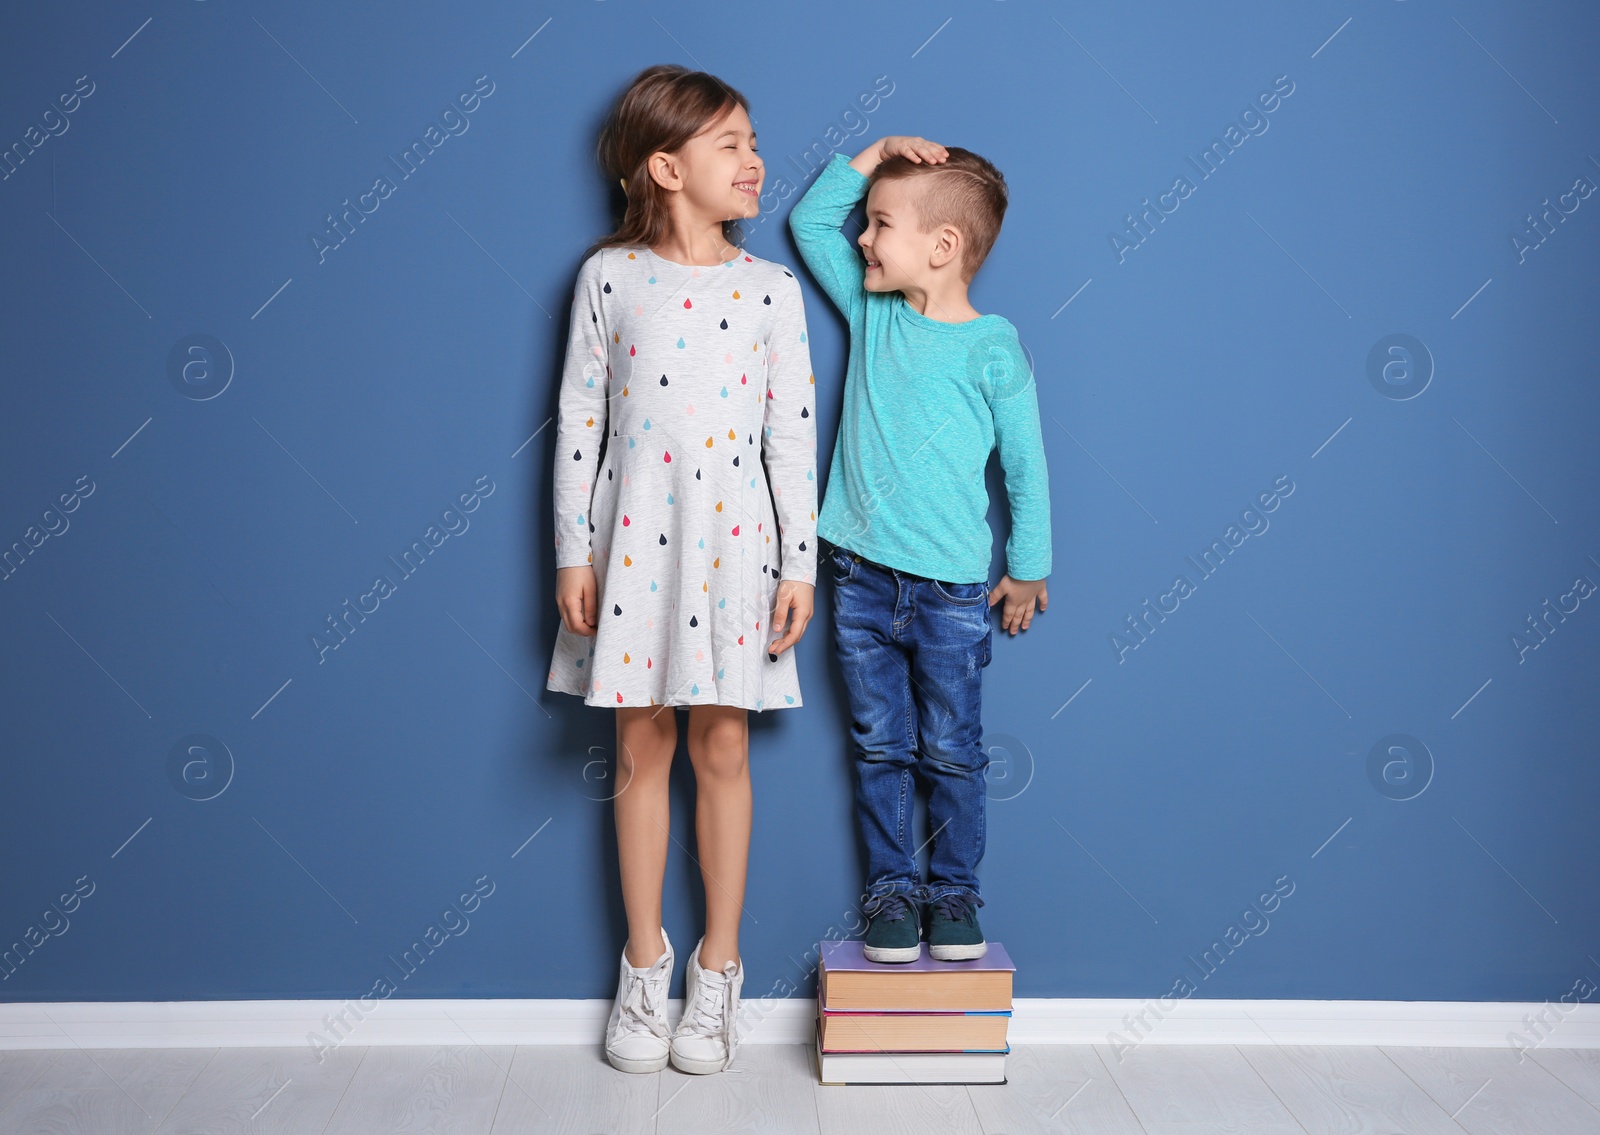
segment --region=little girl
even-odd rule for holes
[[[814,392],[800,286],[784,266],[746,254],[727,239],[740,218],[757,216],[764,173],[744,96],[710,74],[664,64],[641,71],[621,97],[599,138],[599,158],[628,197],[622,226],[591,248],[578,273],[559,402],[554,480],[557,604],[562,617],[547,687],[617,711],[617,792],[614,802],[623,895],[629,931],[606,1037],[607,1059],[624,1072],[655,1072],[670,1061],[685,1073],[719,1072],[732,1062],[742,967],[737,947],[752,817],[747,712],[802,705],[793,651],[813,613],[816,505]],[[676,706],[688,706],[687,743],[697,782],[696,834],[706,896],[706,930],[687,962],[684,1017],[672,1032],[664,1015],[675,956],[660,917],[669,834],[669,773],[677,742]]]

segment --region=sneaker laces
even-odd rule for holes
[[[643,1031],[666,1039],[670,1034],[664,1010],[665,982],[650,980],[656,968],[654,964],[645,974],[634,973],[631,968],[627,971],[620,1003],[619,1031],[626,1036]]]
[[[898,921],[906,917],[911,911],[910,901],[901,892],[892,892],[883,898],[874,919],[885,921]]]
[[[954,892],[935,900],[932,905],[936,913],[944,919],[958,922],[965,921],[974,908],[975,904],[970,897],[962,893]]]
[[[726,973],[703,970],[697,982],[695,1002],[688,1007],[680,1026],[680,1031],[724,1040],[727,1050],[725,1065],[733,1059],[735,1043],[734,1029],[735,1007],[731,994],[732,982]]]

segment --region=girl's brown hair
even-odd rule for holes
[[[658,64],[640,71],[617,101],[598,136],[597,157],[611,184],[625,181],[626,208],[619,227],[590,246],[585,256],[599,249],[638,245],[655,246],[671,235],[667,192],[646,171],[647,159],[656,152],[673,153],[737,104],[748,112],[749,104],[744,95],[713,75],[674,64]],[[738,220],[723,221],[724,238],[737,245]]]

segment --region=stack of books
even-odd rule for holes
[[[1010,1050],[1007,1035],[1012,1008],[1013,966],[1002,944],[990,941],[984,958],[956,962],[934,961],[923,942],[919,959],[909,963],[876,963],[865,958],[861,941],[828,941],[820,944],[818,1051],[820,1081],[825,1084],[1006,1083],[1005,1058]]]

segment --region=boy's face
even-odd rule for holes
[[[857,241],[867,261],[864,279],[866,291],[889,292],[924,286],[930,270],[930,256],[938,240],[937,234],[920,231],[912,195],[915,191],[909,178],[875,182],[869,190],[866,207],[867,226]]]
[[[687,201],[700,215],[720,220],[755,217],[760,211],[759,197],[764,177],[764,165],[755,148],[756,136],[746,111],[736,103],[722,118],[714,121],[682,147],[677,156],[682,173],[682,185]]]

